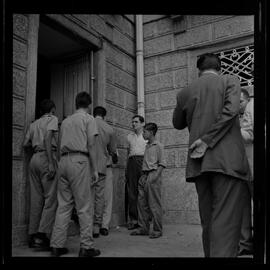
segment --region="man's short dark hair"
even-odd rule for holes
[[[134,115],[132,118],[132,119],[137,118],[138,118],[141,123],[144,123],[144,117],[140,115]]]
[[[55,104],[52,100],[48,99],[44,99],[40,104],[40,111],[41,115],[45,114],[46,113],[50,113],[53,108],[56,108]]]
[[[98,115],[99,116],[103,117],[103,118],[105,117],[107,112],[105,108],[101,106],[98,106],[94,108],[93,113],[94,117]]]
[[[202,55],[201,55],[197,61],[197,68],[201,71],[203,71],[209,69],[213,69],[217,71],[220,71],[221,67],[221,62],[220,58],[216,55],[212,53],[207,53]]]
[[[248,90],[245,88],[241,88],[241,91],[246,99],[248,100],[250,97]]]
[[[145,130],[152,131],[154,136],[155,136],[156,133],[158,129],[158,126],[154,123],[150,122],[152,123],[146,123],[144,127]]]
[[[76,109],[83,108],[87,108],[91,103],[92,102],[91,97],[88,92],[83,91],[85,92],[81,92],[77,94],[75,102],[76,106]]]

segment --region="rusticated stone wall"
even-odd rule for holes
[[[164,222],[173,223],[200,223],[197,201],[197,197],[194,184],[186,183],[185,178],[185,170],[187,154],[187,148],[189,135],[187,129],[180,131],[174,129],[172,125],[172,113],[176,103],[176,93],[197,77],[196,62],[197,56],[206,52],[215,52],[227,48],[231,48],[248,44],[253,43],[253,38],[254,24],[252,16],[199,16],[185,15],[180,18],[173,19],[170,15],[144,15],[144,61],[145,83],[146,117],[147,122],[153,121],[157,123],[159,127],[158,136],[159,140],[165,145],[165,151],[168,165],[163,174],[163,198]]]

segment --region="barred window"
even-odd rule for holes
[[[221,73],[224,74],[230,74],[234,75],[238,77],[240,81],[241,87],[249,86],[253,86],[254,82],[254,80],[252,72],[254,60],[254,45],[250,45],[242,47],[241,47],[224,51],[223,51],[216,53],[220,58],[222,63],[221,68]]]

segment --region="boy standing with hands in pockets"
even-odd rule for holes
[[[145,151],[142,168],[143,174],[139,179],[138,188],[138,222],[139,228],[131,233],[131,235],[149,235],[150,238],[157,238],[162,236],[162,208],[161,199],[162,171],[166,166],[164,151],[163,145],[157,141],[155,136],[158,129],[157,125],[154,123],[148,123],[144,126],[143,135],[144,139],[148,141]],[[153,222],[153,231],[149,234],[150,226],[150,222],[152,218]]]

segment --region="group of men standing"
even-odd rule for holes
[[[186,171],[186,181],[195,183],[199,205],[204,253],[206,257],[235,257],[247,248],[243,246],[249,241],[249,251],[252,252],[251,213],[252,182],[253,178],[253,146],[247,146],[253,143],[253,103],[243,102],[239,80],[233,75],[220,75],[221,61],[215,54],[204,54],[196,61],[199,72],[199,78],[178,93],[176,105],[172,118],[173,127],[180,130],[187,127],[189,131],[189,147]],[[24,143],[25,147],[30,141],[35,152],[31,160],[30,170],[31,201],[29,231],[31,246],[45,245],[51,247],[52,256],[59,256],[68,252],[64,246],[69,222],[74,205],[79,219],[81,240],[79,256],[89,257],[98,256],[101,252],[93,247],[93,237],[98,237],[99,233],[108,235],[108,224],[110,219],[103,215],[104,203],[104,195],[109,190],[109,217],[111,213],[112,191],[112,163],[117,163],[117,155],[114,131],[104,120],[107,111],[102,107],[95,107],[94,117],[89,114],[91,99],[88,93],[82,92],[76,96],[76,112],[62,121],[58,142],[54,136],[58,129],[58,121],[54,114],[55,107],[52,101],[45,101],[41,106],[43,116],[31,124]],[[133,132],[128,135],[128,158],[125,175],[126,181],[126,195],[128,226],[129,230],[137,229],[130,235],[146,235],[144,229],[149,227],[149,221],[153,218],[156,231],[152,238],[160,237],[162,233],[162,226],[161,222],[162,208],[160,201],[161,181],[160,175],[165,163],[163,147],[155,138],[157,127],[153,122],[145,125],[143,116],[135,115],[132,119]],[[238,118],[240,112],[244,111],[244,120]],[[151,188],[147,189],[145,183],[152,181]],[[151,209],[150,214],[146,216],[144,209]],[[148,202],[153,201],[150,206],[145,204],[146,197]],[[41,198],[46,198],[43,207]],[[46,236],[51,234],[50,242]],[[154,170],[153,177],[148,177]],[[104,188],[110,184],[110,189]]]
[[[95,107],[94,112],[95,119],[90,113],[91,98],[88,93],[82,92],[76,95],[76,112],[64,119],[58,135],[58,118],[54,116],[55,104],[50,100],[44,100],[41,104],[41,117],[30,125],[24,141],[24,146],[32,145],[34,152],[30,162],[30,196],[29,247],[32,247],[51,250],[52,256],[60,256],[68,252],[65,245],[70,218],[74,207],[78,216],[80,228],[80,257],[91,257],[100,255],[100,251],[94,248],[93,237],[98,237],[100,233],[108,236],[108,228],[111,216],[112,204],[112,173],[111,169],[112,163],[118,163],[114,130],[104,121],[106,109],[102,107]]]

